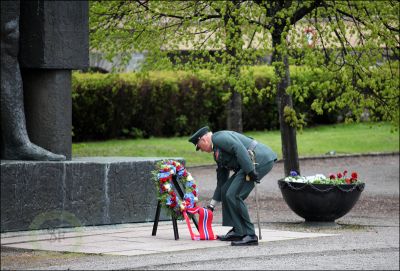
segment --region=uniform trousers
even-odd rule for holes
[[[245,235],[255,235],[255,231],[254,226],[250,219],[247,206],[244,201],[249,195],[253,189],[255,184],[253,181],[246,181],[246,173],[241,169],[226,180],[224,184],[221,187],[222,209],[223,226],[231,226],[235,229],[234,232],[238,235],[244,236]],[[256,169],[260,180],[271,170],[275,162],[271,161],[261,165],[257,165]]]

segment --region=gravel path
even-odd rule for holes
[[[354,208],[345,216],[336,222],[344,222],[351,218],[352,220],[357,219],[358,223],[365,224],[371,224],[370,216],[373,216],[378,224],[391,221],[391,223],[398,224],[398,216],[391,216],[391,214],[399,212],[399,154],[394,155],[351,157],[342,157],[322,159],[305,159],[300,161],[301,175],[313,175],[320,173],[327,175],[331,173],[343,172],[346,168],[349,172],[356,171],[360,179],[366,183],[365,188]],[[265,223],[292,222],[297,222],[304,220],[295,214],[289,208],[283,199],[276,180],[284,178],[283,162],[278,162],[267,176],[263,178],[258,188],[260,203],[260,211],[261,221]],[[206,167],[188,167],[188,170],[193,176],[199,185],[201,199],[203,199],[202,204],[206,205],[211,197],[215,188],[216,181],[215,166],[208,166]],[[246,201],[248,205],[253,221],[255,221],[255,198],[253,192]],[[215,220],[221,222],[221,216],[219,212],[215,212]]]

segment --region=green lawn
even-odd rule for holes
[[[391,132],[392,126],[386,123],[360,123],[358,124],[344,124],[320,126],[309,128],[305,128],[302,133],[297,134],[298,151],[300,157],[308,156],[323,155],[330,151],[334,151],[338,154],[346,154],[380,152],[399,152],[399,131]],[[193,145],[188,142],[188,137],[175,137],[173,138],[158,138],[127,140],[112,140],[97,142],[92,142],[74,143],[72,152],[74,157],[91,156],[125,156],[148,157],[183,157],[190,166],[198,165],[213,164],[212,154],[196,152]],[[246,132],[245,134],[255,138],[260,142],[268,145],[278,153],[278,158],[282,157],[280,131],[264,131],[262,132]]]

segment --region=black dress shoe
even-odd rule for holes
[[[221,240],[222,241],[237,241],[242,239],[244,237],[240,235],[238,235],[234,232],[234,228],[233,228],[225,235],[221,235],[223,236],[217,235],[217,239]]]
[[[232,241],[231,244],[233,246],[245,246],[258,245],[258,237],[255,235],[246,235],[240,240],[236,241]]]
[[[243,236],[237,235],[224,235],[220,236],[217,236],[218,239],[222,241],[238,241],[243,239]]]

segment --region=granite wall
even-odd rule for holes
[[[1,160],[1,232],[10,231],[91,225],[99,225],[134,222],[146,222],[154,220],[157,202],[154,184],[152,180],[151,171],[155,169],[155,164],[163,158],[99,157],[92,157],[88,158],[76,158],[69,161],[56,162],[40,161],[19,161]],[[170,219],[162,212],[161,220]],[[177,160],[184,161],[180,158],[171,158]]]

